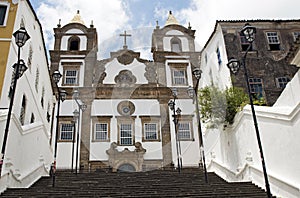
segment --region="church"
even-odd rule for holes
[[[144,171],[162,168],[198,167],[201,162],[200,155],[198,124],[195,109],[195,95],[188,94],[188,90],[196,86],[197,80],[193,72],[199,65],[200,52],[195,52],[195,30],[180,25],[170,11],[167,21],[163,27],[156,26],[152,34],[152,47],[153,61],[140,58],[140,53],[132,50],[126,43],[128,39],[133,39],[129,33],[120,34],[124,39],[123,47],[115,52],[111,52],[109,58],[97,61],[97,51],[106,49],[98,49],[98,37],[96,29],[92,24],[88,27],[84,24],[78,11],[70,23],[63,26],[59,24],[54,28],[55,40],[54,49],[50,51],[51,60],[50,73],[60,73],[62,77],[58,83],[54,91],[56,95],[63,90],[67,93],[66,100],[60,103],[60,108],[54,111],[59,111],[57,145],[56,169],[97,170],[108,168],[114,171],[122,170],[127,171]],[[55,127],[52,133],[52,141],[55,142]],[[74,121],[74,114],[78,116]]]

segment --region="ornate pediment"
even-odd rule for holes
[[[135,84],[137,80],[135,76],[133,75],[131,71],[127,70],[122,70],[122,72],[121,70],[117,76],[116,76],[114,80],[117,85],[117,86],[124,87],[129,87]]]
[[[117,58],[118,62],[124,65],[127,65],[133,62],[135,58],[136,59],[140,59],[140,54],[139,52],[135,52],[131,50],[123,49],[121,50],[120,50],[116,52],[111,52],[111,57],[113,58]]]

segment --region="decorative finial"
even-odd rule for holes
[[[158,19],[157,21],[156,19],[156,29],[159,29]]]
[[[77,10],[77,14],[80,14],[80,12],[81,11]]]
[[[94,27],[93,22],[93,20],[91,20],[91,22],[90,27],[93,28]]]
[[[59,24],[58,22],[57,27],[59,27],[60,29],[61,25],[61,19],[59,19]]]
[[[191,25],[189,21],[188,24],[188,29],[191,29]]]
[[[172,11],[169,11],[169,14],[172,15]]]

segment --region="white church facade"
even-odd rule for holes
[[[111,52],[111,57],[103,60],[97,60],[98,43],[96,30],[93,26],[85,27],[78,13],[68,25],[55,27],[55,48],[50,51],[51,59],[51,73],[57,70],[62,74],[62,78],[58,85],[60,90],[64,89],[68,92],[67,99],[61,103],[59,115],[59,126],[57,154],[57,168],[64,169],[70,169],[72,165],[84,170],[95,170],[103,168],[110,168],[114,171],[124,168],[136,171],[142,171],[166,167],[178,167],[178,163],[185,167],[190,166],[198,166],[200,161],[198,125],[195,113],[195,104],[187,92],[189,86],[194,87],[196,83],[192,73],[193,69],[198,66],[199,52],[195,52],[194,30],[180,26],[171,13],[165,26],[161,28],[157,26],[152,35],[152,50],[154,61],[145,60],[140,57],[140,53],[130,50],[126,44],[126,39],[131,39],[127,33],[123,34],[125,41],[123,48],[116,52]],[[80,115],[76,125],[72,122],[75,108],[79,111]],[[169,108],[168,103],[175,100],[175,111]],[[80,94],[76,104],[73,96],[74,90]],[[87,106],[83,111],[79,108],[83,103]],[[177,96],[172,94],[176,88]],[[78,151],[76,147],[79,140]],[[176,111],[180,107],[181,112]],[[174,123],[174,113],[176,114]]]

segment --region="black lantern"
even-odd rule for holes
[[[24,73],[28,68],[25,64],[24,60],[22,58],[19,62],[19,63],[18,78],[17,76],[18,80]],[[17,68],[18,63],[16,63],[12,66],[14,69],[14,70],[18,69]],[[15,72],[17,71],[13,71]]]
[[[178,91],[176,87],[175,87],[171,89],[172,91],[172,93],[173,97],[177,97],[178,93]]]
[[[53,72],[55,73],[52,74],[53,79],[56,84],[60,81],[60,79],[62,76],[62,74],[57,70]]]
[[[65,90],[61,90],[59,93],[60,99],[62,102],[66,99],[67,93]]]
[[[15,36],[15,41],[17,46],[20,47],[24,46],[24,45],[29,38],[30,40],[30,37],[25,28],[23,27],[22,27],[14,33],[13,34],[14,38]]]
[[[199,68],[195,68],[193,71],[193,75],[194,75],[196,79],[200,79],[201,78],[201,74],[202,72]]]
[[[175,104],[173,100],[170,100],[168,104],[168,105],[170,109],[170,110],[174,110]]]
[[[255,40],[256,29],[253,25],[252,27],[248,22],[242,29],[241,32],[245,37],[247,41],[251,43],[252,42]]]
[[[194,97],[194,88],[190,86],[189,85],[187,92],[189,96],[189,97],[193,99]]]
[[[229,62],[228,60],[227,66],[231,71],[233,74],[236,74],[239,69],[240,65],[240,63],[237,59],[233,58],[230,58]]]

